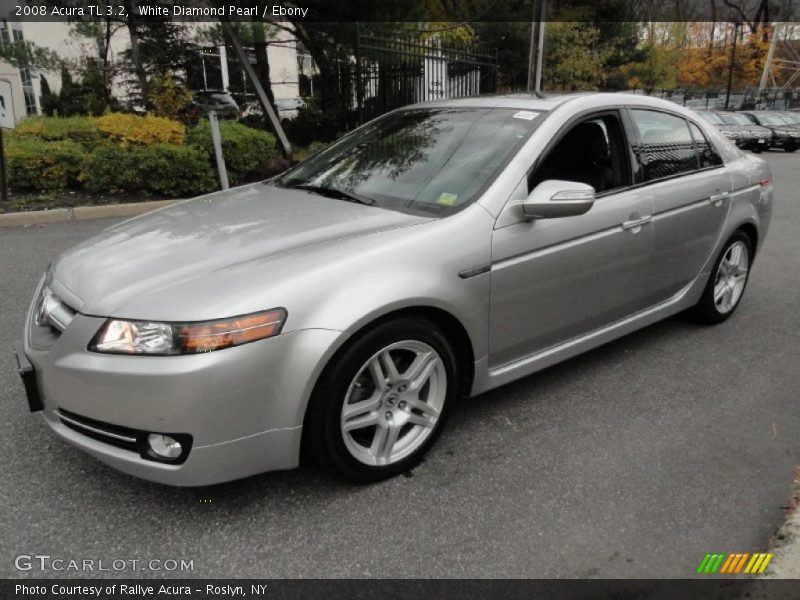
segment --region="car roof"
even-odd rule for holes
[[[538,97],[530,93],[492,94],[470,97],[447,99],[416,104],[406,108],[456,107],[467,108],[503,108],[527,110],[541,112],[548,112],[564,106],[574,104],[582,109],[601,108],[617,105],[619,106],[632,105],[664,109],[685,114],[690,114],[694,111],[685,108],[676,103],[666,100],[649,96],[627,93],[587,92],[556,95],[547,95],[543,97]]]

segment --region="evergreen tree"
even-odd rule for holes
[[[58,112],[60,116],[70,116],[82,114],[83,110],[83,95],[81,85],[73,80],[72,76],[66,66],[61,66],[61,89],[58,96]]]
[[[48,116],[53,116],[59,111],[59,98],[57,94],[53,93],[45,76],[41,74],[40,79],[41,97],[40,99],[42,112]]]

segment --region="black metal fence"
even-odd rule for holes
[[[729,97],[725,90],[708,91],[663,89],[647,90],[627,90],[631,93],[647,95],[662,98],[690,108],[701,110],[724,110],[727,99],[728,110],[751,110],[755,109],[786,110],[800,107],[800,90],[772,89],[766,89],[759,93],[757,89],[731,90]]]
[[[353,83],[355,87],[354,99],[359,121],[363,122],[396,108],[415,103],[450,98],[464,97],[495,92],[497,81],[497,62],[496,55],[480,52],[475,45],[445,43],[436,38],[424,40],[398,37],[388,38],[359,35],[355,50]]]

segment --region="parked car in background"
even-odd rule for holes
[[[699,110],[694,111],[706,121],[715,126],[720,133],[735,143],[738,147],[748,149],[758,149],[758,138],[750,131],[750,127],[744,128],[740,125],[729,124],[724,121],[720,113],[715,111]],[[762,139],[765,148],[768,147],[765,143],[767,138]]]
[[[453,99],[403,107],[368,123],[276,178],[188,200],[115,225],[56,257],[37,285],[16,352],[30,405],[58,436],[124,472],[171,485],[205,485],[298,465],[302,449],[331,471],[356,481],[375,481],[405,472],[419,463],[439,435],[454,404],[545,368],[687,309],[706,323],[722,323],[736,311],[770,222],[774,187],[767,163],[738,149],[692,111],[663,100],[624,94],[595,94],[541,98],[522,94]],[[493,450],[514,460],[514,431]],[[25,450],[47,455],[42,444]]]
[[[750,120],[752,123],[769,129],[771,133],[771,147],[781,148],[787,152],[795,152],[800,146],[800,128],[779,115],[780,114],[764,111],[744,111],[740,113]]]
[[[194,93],[191,106],[197,113],[206,114],[212,111],[216,112],[220,118],[225,118],[234,119],[240,117],[240,110],[238,105],[229,92],[225,90],[202,90]]]
[[[299,109],[305,106],[306,103],[304,99],[300,97],[294,97],[290,98],[275,98],[275,104],[279,117],[289,119],[295,118],[298,114]]]
[[[744,114],[732,112],[718,112],[717,116],[722,120],[726,127],[738,132],[740,137],[737,141],[737,145],[742,148],[749,149],[755,152],[760,152],[769,148],[771,144],[772,136],[771,131],[767,128],[753,123]]]
[[[306,105],[304,98],[299,97],[292,98],[276,98],[274,102],[275,108],[280,119],[291,119],[296,117],[300,108]],[[259,116],[263,116],[263,109],[258,101],[251,101],[244,106],[242,112],[242,117]]]
[[[791,124],[800,128],[800,113],[792,111],[782,111],[777,113],[785,120]]]

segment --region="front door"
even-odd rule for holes
[[[586,117],[568,126],[529,177],[529,190],[547,178],[587,182],[595,188],[597,196],[594,206],[584,215],[562,218],[521,221],[495,229],[492,245],[490,328],[490,368],[499,367],[587,333],[631,315],[644,307],[647,277],[653,242],[653,201],[649,189],[632,187],[630,151],[619,116],[615,111]]]

